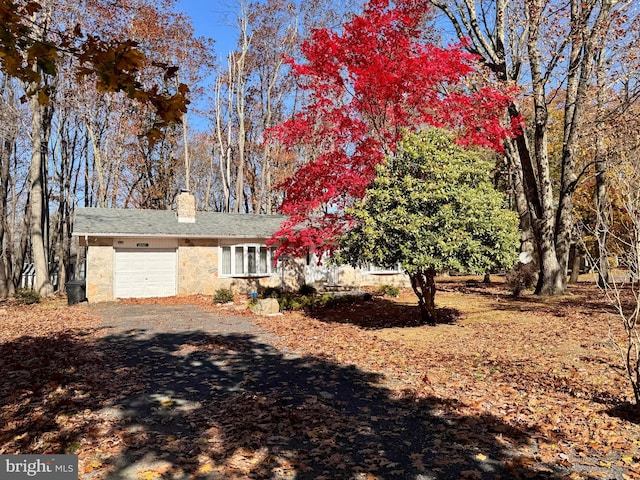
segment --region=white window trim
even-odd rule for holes
[[[279,260],[275,266],[273,263],[273,256],[275,252],[275,248],[266,246],[265,244],[255,243],[244,243],[242,244],[220,245],[218,253],[218,270],[220,278],[249,278],[262,277],[279,276],[280,263]],[[249,257],[248,252],[251,247],[255,248],[257,257],[256,262],[256,268],[259,269],[260,260],[259,257],[260,249],[267,248],[267,272],[262,272],[248,273],[249,261]],[[226,247],[230,249],[230,264],[231,273],[223,273],[223,251]],[[236,251],[239,247],[243,249],[243,273],[238,273],[236,266]]]

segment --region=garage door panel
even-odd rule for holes
[[[172,296],[176,294],[176,249],[169,250],[116,250],[115,261],[115,268],[114,297],[119,298],[142,298]]]

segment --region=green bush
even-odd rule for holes
[[[394,297],[398,297],[400,292],[398,287],[391,285],[386,285],[386,284],[379,287],[378,292],[380,294],[386,296]]]
[[[293,311],[297,311],[302,309],[303,307],[303,303],[298,299],[294,298],[290,298],[289,302],[288,303],[288,309]]]
[[[360,294],[339,294],[339,295],[328,293],[324,293],[319,298],[318,296],[312,304],[319,307],[334,307],[346,304],[354,304],[363,301],[368,301],[372,299],[372,295],[370,293]]]
[[[312,293],[307,295],[293,294],[283,294],[281,297],[277,298],[279,305],[281,311],[286,311],[309,310],[318,307],[333,307],[345,304],[352,304],[360,302],[364,300],[371,300],[372,294],[342,294],[338,295],[330,293],[324,293],[318,297]]]
[[[286,295],[279,298],[278,299],[279,306],[281,311],[289,310],[290,311],[295,311],[302,310],[313,305],[313,298],[309,296]]]
[[[15,299],[18,304],[25,305],[29,305],[39,303],[41,299],[40,295],[37,291],[29,289],[24,288],[16,289]]]
[[[327,306],[329,306],[330,302],[336,297],[333,295],[328,293],[324,293],[317,299],[316,303],[317,305],[322,307]]]
[[[280,310],[281,311],[289,310],[288,309],[288,298],[286,297],[281,297],[277,298]]]
[[[219,288],[215,293],[213,299],[213,303],[226,303],[234,301],[234,296],[233,292],[229,289],[223,288]]]

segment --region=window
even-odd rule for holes
[[[277,273],[277,267],[273,262],[275,255],[275,248],[269,248],[263,245],[247,244],[242,245],[226,246],[220,247],[220,267],[219,271],[222,276],[265,276]]]
[[[390,268],[381,267],[372,263],[367,263],[362,266],[362,270],[364,273],[375,274],[395,274],[404,273],[400,263],[398,262],[397,264]]]

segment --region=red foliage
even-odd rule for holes
[[[349,219],[343,212],[343,208],[363,195],[385,155],[392,152],[403,131],[431,126],[447,128],[456,132],[460,143],[479,145],[501,151],[503,139],[510,135],[513,127],[501,123],[511,92],[487,86],[473,91],[468,84],[469,75],[474,73],[474,57],[466,51],[464,43],[442,48],[421,42],[420,20],[426,12],[425,2],[400,1],[391,6],[384,0],[371,0],[362,13],[343,25],[340,33],[327,29],[316,29],[302,47],[305,63],[288,60],[299,82],[308,94],[309,104],[291,120],[274,129],[274,138],[289,147],[304,146],[309,156],[288,181],[281,185],[287,195],[281,210],[291,217],[272,239],[280,245],[279,251],[303,256],[308,250],[325,251],[333,249],[335,236],[349,227]]]

